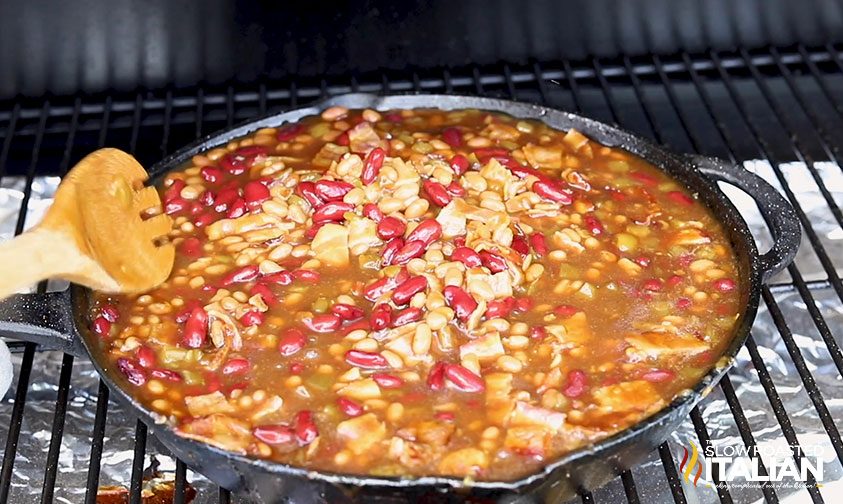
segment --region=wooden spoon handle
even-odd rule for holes
[[[63,233],[50,230],[36,228],[0,244],[0,299],[7,297],[26,287],[33,285],[39,281],[62,275],[70,271],[75,271],[79,266],[80,253],[70,238]]]

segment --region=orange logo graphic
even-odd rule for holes
[[[693,479],[694,486],[696,486],[703,472],[703,466],[702,461],[699,460],[699,455],[697,447],[693,442],[690,442],[691,448],[690,461],[689,458],[689,452],[687,448],[683,447],[684,454],[680,466],[679,470],[686,482],[691,483],[691,474],[696,467],[696,473]]]

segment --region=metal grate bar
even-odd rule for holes
[[[595,500],[591,492],[587,491],[581,491],[579,495],[581,500],[583,504],[594,504]]]
[[[186,471],[187,469],[185,463],[177,459],[176,463],[174,496],[173,500],[174,504],[185,504],[186,479]]]
[[[793,453],[794,460],[797,466],[801,466],[801,447],[793,427],[763,359],[759,353],[753,335],[750,335],[745,346],[748,350],[755,370],[771,405],[774,414]],[[809,472],[807,475],[808,491],[814,503],[825,502],[817,487],[815,478]]]
[[[623,485],[626,497],[629,504],[640,504],[640,501],[637,490],[633,475],[632,475],[631,471],[627,470],[621,473],[621,478]]]
[[[27,395],[29,382],[36,345],[31,343],[27,343],[25,349],[21,367],[18,373],[18,381],[5,449],[2,467],[0,471],[0,502],[8,502],[13,466],[17,452],[17,447]]]
[[[56,412],[53,420],[50,443],[47,458],[47,462],[42,490],[41,502],[44,504],[53,502],[53,497],[58,466],[58,461],[65,421],[70,384],[71,375],[74,359],[72,355],[64,354],[60,374],[58,391],[56,401]]]
[[[822,75],[816,64],[810,57],[805,47],[800,44],[798,50],[801,57],[800,63],[807,67],[817,83],[821,91],[829,102],[837,112],[838,116],[843,117],[843,108],[834,97],[829,88],[825,78]],[[843,72],[843,66],[839,69]]]
[[[86,487],[85,504],[95,504],[97,497],[97,490],[99,486],[99,479],[103,449],[108,406],[109,402],[109,389],[101,379],[99,385],[95,418],[92,436],[92,445],[87,478]]]
[[[136,424],[135,435],[135,440],[130,488],[130,504],[142,504],[141,493],[143,482],[143,475],[147,437],[147,428],[144,423],[138,420]]]
[[[230,492],[226,489],[221,487],[219,489],[219,504],[230,504],[231,500]]]
[[[766,476],[769,474],[767,469],[761,457],[757,455],[757,445],[750,426],[730,379],[728,374],[721,379],[720,387],[723,392],[744,444],[748,449],[750,453],[753,453],[752,458],[757,460],[759,470],[759,474]],[[761,488],[767,502],[772,503],[780,502],[774,488],[768,484],[764,484]]]
[[[688,504],[677,471],[667,440],[659,446],[658,451],[668,482],[672,495],[676,504]]]

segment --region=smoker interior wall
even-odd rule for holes
[[[784,45],[801,42],[807,45],[839,41],[843,36],[843,8],[838,0],[447,0],[332,2],[309,0],[300,2],[213,0],[200,1],[166,0],[4,0],[0,2],[0,98],[108,90],[180,86],[236,80],[248,82],[261,78],[311,77],[396,69],[524,62],[625,54],[689,52],[745,46]]]

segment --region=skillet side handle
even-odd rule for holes
[[[774,242],[769,251],[759,257],[764,282],[787,267],[795,257],[801,241],[801,228],[796,212],[786,199],[772,186],[757,175],[741,167],[717,158],[692,155],[691,160],[704,174],[718,181],[722,181],[740,188],[753,198],[770,229]]]
[[[59,350],[77,356],[85,355],[85,350],[76,332],[73,320],[69,289],[59,292],[16,294],[0,301],[0,336],[13,338],[35,343],[48,350]]]

